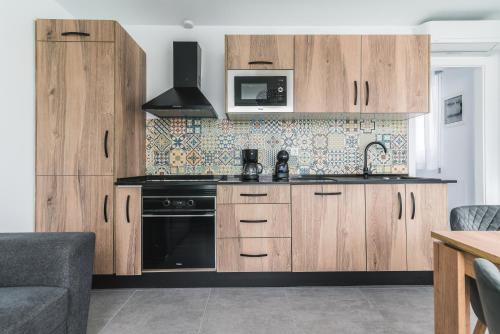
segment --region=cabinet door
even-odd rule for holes
[[[115,258],[115,267],[116,275],[141,275],[142,271],[141,254],[141,228],[142,224],[141,213],[141,187],[116,187],[115,198],[115,250],[114,254]]]
[[[96,236],[96,245],[94,263],[94,274],[110,274],[114,273],[113,258],[113,176],[36,176],[36,232],[94,232]]]
[[[305,36],[297,35],[295,39],[295,68],[294,75],[295,85],[294,89],[295,99],[294,111],[303,113],[307,112],[316,113],[351,113],[360,112],[360,102],[361,50],[361,36],[335,35],[313,35]]]
[[[91,41],[115,41],[115,36],[114,30],[115,26],[115,21],[105,20],[77,20],[55,19],[40,19],[36,21],[36,39],[39,41],[64,41],[68,42]]]
[[[290,35],[226,35],[226,69],[294,69],[294,36]]]
[[[36,71],[37,111],[36,175],[113,175],[114,105],[114,43],[96,42],[37,42]]]
[[[292,187],[292,268],[294,272],[321,271],[366,271],[364,185],[301,185]]]
[[[366,185],[366,225],[367,247],[367,265],[368,271],[403,271],[407,270],[406,257],[406,237],[405,214],[405,184],[396,184],[388,185],[377,184],[375,185]]]
[[[449,230],[448,224],[447,191],[447,184],[406,184],[406,202],[407,248],[407,256],[408,270],[413,270],[417,271],[433,269],[433,245],[431,235],[431,230]]]
[[[429,88],[430,54],[429,47],[430,39],[429,35],[368,35],[362,37],[362,83],[361,96],[362,104],[361,111],[365,113],[425,113],[429,111]]]

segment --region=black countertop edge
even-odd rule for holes
[[[215,184],[289,184],[293,185],[330,184],[405,184],[428,183],[457,183],[457,180],[448,180],[433,178],[407,177],[407,175],[387,174],[375,174],[366,179],[361,175],[324,175],[290,176],[289,180],[274,180],[271,175],[261,175],[258,180],[242,180],[239,175],[218,175],[211,179],[204,180],[196,183]],[[114,185],[123,186],[143,186],[151,185],[157,186],[163,184],[162,182],[154,182],[148,181],[148,176],[135,176],[137,177],[118,178]],[[183,184],[187,181],[181,180],[170,180],[167,184]]]

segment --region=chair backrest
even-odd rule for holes
[[[500,206],[488,205],[476,205],[474,206],[465,206],[454,208],[450,214],[450,225],[452,230],[457,231],[500,231]]]
[[[484,313],[487,326],[490,334],[500,334],[500,317],[497,316],[500,309],[500,272],[496,266],[488,260],[482,259],[476,259],[474,262],[474,266],[479,293],[482,306]]]

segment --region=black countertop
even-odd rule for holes
[[[278,181],[273,179],[271,175],[261,175],[258,180],[247,181],[242,179],[240,175],[178,175],[156,176],[156,175],[121,178],[117,179],[116,185],[129,185],[142,186],[153,185],[157,186],[163,183],[175,183],[196,182],[226,184],[290,184],[294,185],[303,184],[403,184],[426,183],[456,183],[456,180],[447,180],[432,178],[428,178],[410,177],[406,175],[379,175],[375,174],[366,179],[361,175],[291,175],[289,180]]]

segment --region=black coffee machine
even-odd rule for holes
[[[262,173],[263,169],[262,165],[258,161],[258,149],[243,149],[242,152],[243,169],[242,174],[242,180],[258,180],[261,173]]]
[[[289,178],[289,169],[288,165],[289,155],[287,151],[286,150],[282,150],[278,152],[277,157],[277,161],[273,177],[276,180],[288,180]]]

